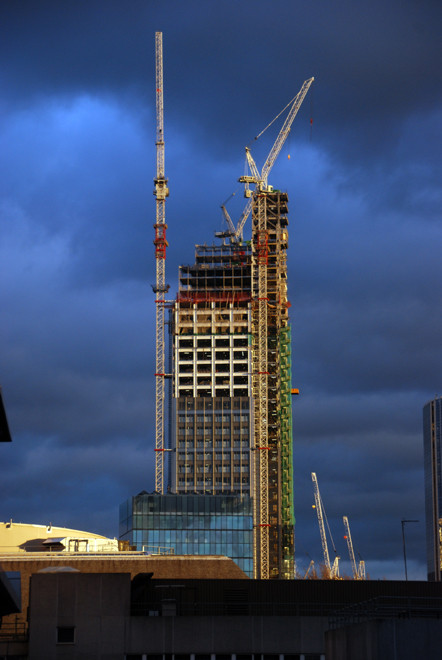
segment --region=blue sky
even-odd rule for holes
[[[179,263],[192,263],[195,243],[212,242],[214,232],[224,228],[220,205],[235,190],[244,168],[244,148],[297,92],[306,78],[316,77],[269,181],[290,194],[289,290],[293,341],[293,383],[302,393],[294,402],[294,454],[297,563],[302,567],[321,559],[320,537],[314,513],[310,472],[316,472],[338,551],[346,558],[342,515],[349,517],[354,543],[373,578],[403,578],[401,518],[421,520],[406,529],[410,577],[425,579],[421,407],[441,389],[441,135],[442,121],[440,32],[442,19],[441,3],[411,0],[369,3],[244,0],[240,2],[169,1],[4,2],[0,6],[0,277],[0,381],[14,442],[2,448],[0,519],[64,525],[114,536],[118,533],[118,504],[129,496],[153,488],[154,390],[154,230],[155,119],[154,32],[163,31],[166,159],[171,194],[166,209],[169,242],[167,279],[175,293]],[[277,126],[252,147],[259,166],[276,136]],[[237,218],[243,203],[239,191],[228,211]]]

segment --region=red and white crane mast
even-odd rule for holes
[[[156,198],[156,221],[154,226],[155,234],[156,283],[153,289],[156,296],[156,354],[155,377],[156,386],[155,407],[156,414],[155,419],[155,491],[162,494],[164,490],[164,420],[165,398],[165,317],[166,294],[169,288],[165,281],[166,251],[168,244],[166,238],[167,225],[165,221],[165,201],[169,194],[165,172],[164,112],[163,97],[163,63],[162,32],[155,32],[156,93],[156,173],[154,194]]]

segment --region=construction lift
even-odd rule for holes
[[[312,472],[311,475],[314,488],[314,495],[315,503],[314,508],[316,508],[321,538],[324,562],[325,568],[329,579],[339,579],[339,561],[340,557],[338,556],[326,515],[325,510],[320,493],[316,473]],[[333,548],[335,555],[333,565],[331,565],[325,528],[324,521],[326,522]]]

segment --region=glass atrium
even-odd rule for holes
[[[180,555],[223,555],[232,559],[250,578],[253,574],[253,546],[252,501],[248,495],[208,495],[172,494],[160,495],[143,492],[130,498],[120,506],[120,539],[127,540],[138,549],[157,554],[169,552]]]

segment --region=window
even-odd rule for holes
[[[75,627],[69,627],[65,626],[63,627],[57,627],[57,644],[74,644],[75,640]]]

